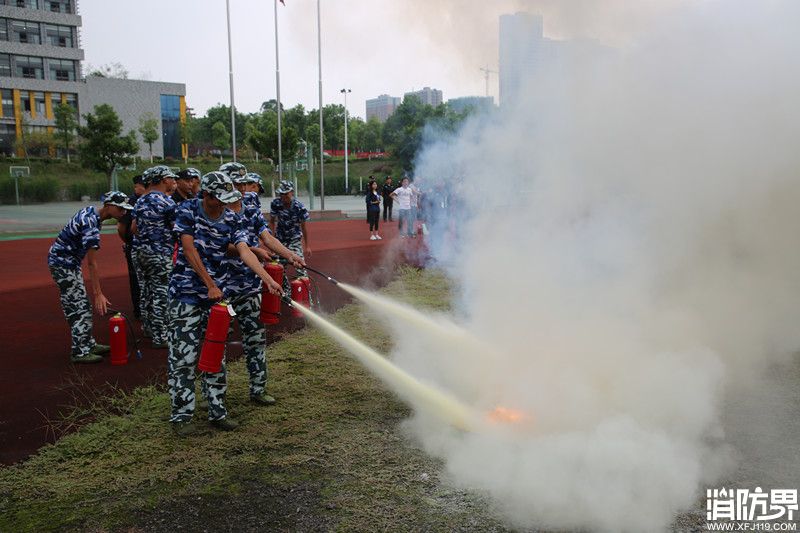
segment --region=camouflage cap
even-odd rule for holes
[[[120,207],[127,210],[133,210],[133,206],[129,202],[129,198],[125,193],[118,191],[110,191],[102,195],[101,200],[104,205],[112,205]]]
[[[240,163],[236,162],[229,162],[225,163],[219,167],[219,171],[229,176],[233,179],[235,175],[243,176],[247,174],[247,170],[245,166]]]
[[[160,183],[163,180],[168,178],[177,179],[178,176],[172,171],[170,167],[163,165],[159,165],[147,169],[143,172],[142,177],[144,185]]]
[[[263,181],[262,177],[258,174],[254,172],[249,172],[244,176],[245,182],[246,183],[253,183],[261,185]]]
[[[242,194],[234,188],[233,184],[230,178],[224,172],[215,171],[204,175],[201,180],[201,190],[209,194],[226,204],[234,203],[242,198]]]
[[[276,191],[277,194],[286,194],[290,192],[294,191],[294,185],[291,181],[285,180],[281,180],[278,187]]]
[[[202,173],[198,169],[190,167],[179,171],[177,174],[177,179],[201,179]]]
[[[231,173],[233,174],[228,174],[230,177],[233,183],[237,185],[245,184],[249,183],[249,182],[247,178],[247,174]]]

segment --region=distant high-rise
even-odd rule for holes
[[[530,92],[545,83],[569,72],[571,68],[586,68],[601,59],[610,49],[593,40],[588,39],[556,40],[543,37],[543,19],[541,15],[523,12],[513,14],[501,15],[499,23],[499,88],[500,104],[504,105],[520,97],[531,97]],[[528,94],[522,94],[527,89]]]
[[[376,117],[381,122],[385,122],[394,112],[401,102],[400,98],[384,94],[372,99],[368,99],[366,102],[366,118],[368,122],[372,117]]]
[[[499,26],[499,96],[501,105],[515,99],[524,81],[538,74],[541,70],[547,51],[547,41],[543,36],[543,16],[522,12],[501,16]]]
[[[412,95],[416,96],[425,104],[430,105],[435,107],[441,105],[443,102],[443,94],[441,90],[424,87],[423,89],[406,93],[405,92],[404,99]]]

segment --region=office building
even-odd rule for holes
[[[443,94],[441,90],[424,87],[423,89],[406,93],[405,92],[404,99],[412,95],[417,96],[422,102],[422,103],[436,107],[443,103]]]
[[[501,105],[513,100],[517,97],[527,80],[531,80],[542,74],[549,51],[549,44],[543,35],[543,16],[530,13],[521,12],[501,16],[499,26],[499,97]]]
[[[185,119],[185,85],[95,77],[83,78],[81,63],[85,56],[80,44],[81,19],[77,0],[0,0],[0,94],[2,101],[0,108],[0,153],[22,155],[22,148],[15,149],[15,141],[26,132],[54,132],[54,108],[61,103],[72,105],[82,123],[81,115],[91,112],[95,105],[107,103],[112,105],[122,120],[126,132],[138,128],[140,118],[147,112],[160,119],[160,139],[153,145],[154,155],[179,158],[187,147],[181,146],[178,124]],[[141,157],[149,156],[148,147],[140,141]]]
[[[398,97],[395,97],[384,94],[372,99],[368,99],[366,102],[366,120],[368,121],[373,117],[377,118],[380,122],[385,122],[394,112],[400,104],[402,100]]]
[[[537,88],[564,75],[569,75],[577,69],[586,69],[598,64],[613,50],[591,39],[557,40],[544,37],[542,15],[521,12],[502,16],[499,22],[499,72],[500,106],[522,97],[532,98]]]

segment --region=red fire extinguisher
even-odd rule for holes
[[[292,292],[291,297],[294,302],[308,308],[310,305],[309,295],[310,279],[303,277],[305,278],[297,278],[291,282],[291,288]],[[300,317],[305,316],[293,307],[291,312],[293,317]]]
[[[262,305],[260,315],[260,321],[267,325],[273,325],[279,322],[281,303],[279,296],[271,294],[264,283],[262,294]],[[266,265],[265,270],[275,282],[281,285],[283,280],[283,266],[276,262],[271,262]]]
[[[211,308],[206,330],[205,339],[202,348],[198,365],[198,369],[203,372],[216,373],[221,371],[227,337],[231,319],[228,303],[221,303],[215,305]]]
[[[110,359],[112,365],[126,365],[128,362],[127,337],[126,332],[126,321],[122,314],[118,313],[109,320],[110,340]]]

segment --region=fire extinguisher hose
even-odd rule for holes
[[[338,285],[339,283],[336,279],[320,271],[306,265],[305,268],[306,269],[319,275],[325,278],[329,281],[335,285]]]
[[[135,354],[137,359],[142,359],[142,354],[140,349],[138,340],[131,322],[126,314],[118,310],[114,310],[109,308],[107,314],[114,315],[119,314],[124,318],[127,325],[127,328],[130,333],[134,344]]]

